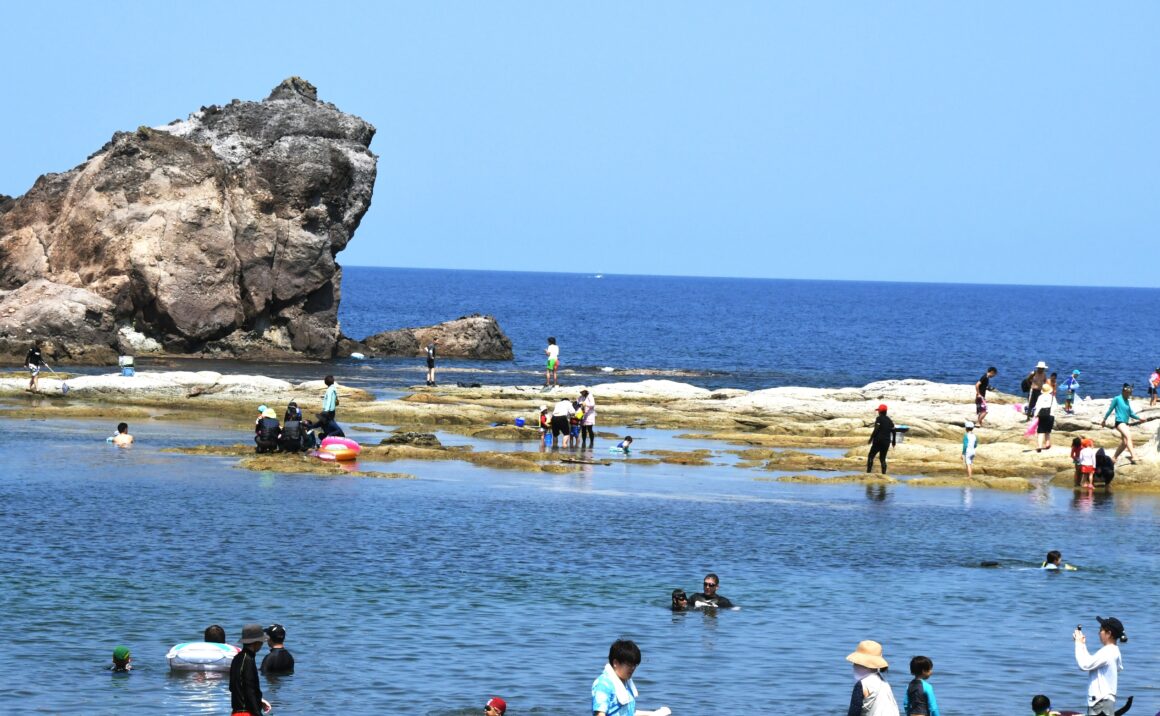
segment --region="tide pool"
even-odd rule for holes
[[[636,676],[642,709],[668,704],[676,714],[783,710],[787,702],[830,714],[844,711],[853,682],[846,656],[862,638],[882,641],[900,702],[911,656],[924,653],[935,661],[934,685],[945,713],[1025,712],[1034,693],[1048,693],[1057,708],[1082,708],[1087,680],[1074,664],[1070,632],[1078,622],[1095,642],[1097,614],[1118,616],[1128,629],[1119,693],[1136,696],[1135,710],[1152,714],[1160,702],[1155,679],[1160,631],[1152,606],[1160,557],[1159,496],[1124,494],[1081,496],[1054,487],[1014,494],[982,490],[779,483],[756,479],[774,475],[717,464],[707,467],[614,463],[560,475],[510,473],[454,462],[365,463],[364,468],[414,474],[413,481],[259,473],[233,468],[234,459],[162,453],[162,447],[243,442],[248,438],[207,423],[143,422],[132,427],[139,443],[128,451],[105,445],[106,422],[3,420],[10,448],[0,483],[1,563],[0,605],[11,635],[0,660],[9,687],[0,692],[0,711],[108,715],[146,709],[175,714],[227,713],[226,679],[170,675],[163,656],[173,643],[198,638],[207,624],[220,623],[235,642],[245,622],[285,624],[298,672],[263,685],[276,714],[383,713],[404,708],[426,714],[476,714],[488,695],[502,695],[515,715],[587,713],[589,688],[615,638],[634,638],[645,656]],[[738,612],[671,614],[667,594],[676,586],[694,592],[709,570],[721,576],[721,592],[743,607]],[[729,450],[650,429],[640,448]],[[121,679],[103,671],[117,643],[131,647],[135,672]],[[1060,549],[1079,572],[1049,575],[1036,568],[1048,549]]]

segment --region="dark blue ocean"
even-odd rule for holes
[[[790,385],[826,387],[863,385],[880,379],[919,378],[942,382],[973,383],[989,365],[1000,369],[994,385],[1005,392],[1017,392],[1022,375],[1042,359],[1062,377],[1080,368],[1082,393],[1099,397],[1117,393],[1123,381],[1138,384],[1137,395],[1160,357],[1147,338],[1160,313],[1160,289],[857,282],[543,273],[346,267],[339,321],[345,334],[358,339],[388,329],[428,325],[473,313],[493,314],[514,345],[515,359],[501,362],[442,361],[442,382],[523,383],[542,381],[543,351],[548,335],[558,338],[564,381],[575,384],[664,377],[709,388],[757,389]],[[416,384],[422,377],[419,360],[372,360],[365,368],[387,384]]]

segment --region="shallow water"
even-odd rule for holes
[[[642,708],[668,704],[675,713],[781,711],[788,702],[835,714],[845,708],[852,680],[846,655],[861,638],[883,640],[900,700],[910,655],[923,653],[935,660],[934,684],[945,713],[1025,712],[1032,694],[1048,693],[1057,707],[1081,707],[1087,679],[1075,668],[1069,632],[1079,622],[1094,641],[1097,614],[1119,616],[1128,628],[1120,693],[1136,695],[1139,713],[1153,713],[1160,703],[1156,680],[1160,628],[1152,608],[1160,559],[1159,498],[1125,494],[1078,499],[1069,491],[1046,487],[1029,494],[930,488],[796,485],[754,480],[769,473],[722,467],[641,466],[619,462],[568,475],[506,473],[454,462],[368,464],[419,478],[396,480],[256,473],[232,468],[233,459],[161,453],[160,446],[239,441],[209,424],[145,423],[134,427],[139,444],[126,452],[102,443],[108,426],[89,421],[3,421],[11,449],[0,482],[1,563],[0,608],[11,634],[0,661],[9,688],[0,691],[0,712],[107,714],[146,709],[178,714],[227,713],[228,695],[224,679],[169,676],[163,655],[174,642],[198,638],[205,625],[221,622],[235,641],[245,622],[283,623],[299,669],[294,676],[265,684],[277,713],[386,713],[405,703],[422,714],[476,713],[488,694],[503,694],[515,713],[582,714],[611,640],[635,638],[645,654],[637,676]],[[739,612],[671,614],[666,607],[671,588],[694,590],[707,570],[721,575],[722,592],[743,606]],[[131,646],[137,671],[122,679],[102,671],[116,643]],[[1052,576],[1034,568],[1048,548],[1060,549],[1079,572]],[[690,449],[699,445],[658,432],[647,441]],[[980,560],[998,560],[1001,568],[981,569]]]

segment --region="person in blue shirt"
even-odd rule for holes
[[[1065,382],[1063,387],[1066,391],[1066,395],[1064,407],[1065,413],[1070,414],[1074,413],[1073,407],[1076,394],[1079,389],[1079,378],[1081,371],[1077,369],[1072,371],[1071,375]]]
[[[668,716],[671,712],[667,706],[653,711],[637,711],[636,706],[637,689],[631,678],[641,660],[641,653],[634,641],[621,639],[614,642],[610,647],[608,661],[601,675],[596,678],[592,685],[592,716]]]
[[[1113,460],[1117,460],[1123,452],[1127,450],[1130,463],[1135,464],[1135,455],[1132,440],[1129,429],[1131,419],[1135,419],[1138,424],[1141,419],[1132,409],[1129,402],[1132,392],[1132,386],[1128,383],[1123,383],[1121,395],[1113,398],[1100,425],[1105,428],[1107,419],[1114,411],[1115,415],[1115,423],[1114,430],[1120,435],[1120,444],[1114,453]]]
[[[328,375],[324,377],[324,382],[327,387],[322,402],[322,411],[319,415],[319,426],[323,433],[324,437],[335,436],[341,437],[345,436],[344,431],[340,428],[335,419],[336,410],[338,402],[338,394],[333,375]]]
[[[911,659],[910,670],[914,677],[908,686],[905,694],[903,716],[939,716],[939,711],[933,688],[928,681],[933,671],[933,661],[927,656],[916,656]]]

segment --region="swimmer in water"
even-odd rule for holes
[[[1076,571],[1077,568],[1063,562],[1061,552],[1053,550],[1047,553],[1045,560],[1042,565],[1042,569],[1060,571]]]
[[[133,436],[128,433],[128,425],[124,422],[120,422],[117,427],[117,434],[111,438],[111,442],[118,447],[127,447],[131,446],[134,440]]]
[[[131,671],[132,667],[130,663],[132,659],[129,648],[125,646],[117,646],[114,650],[112,656],[112,666],[108,668],[115,673],[125,673]]]

